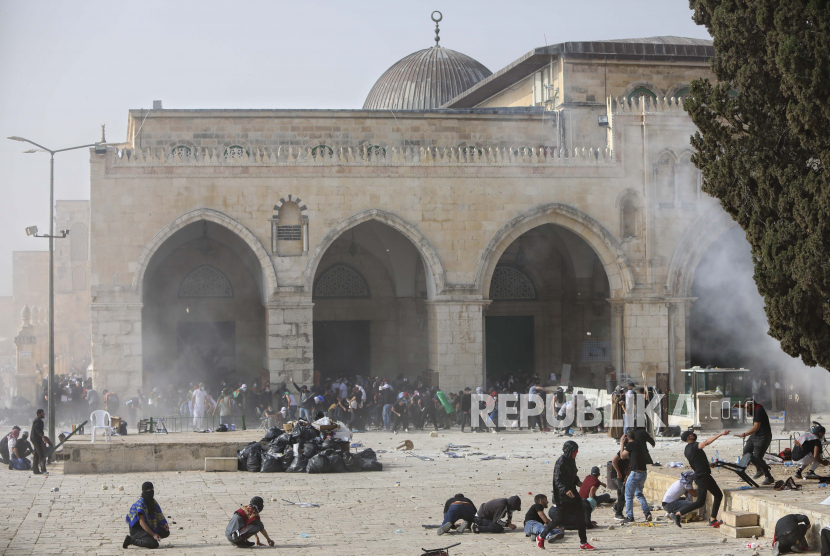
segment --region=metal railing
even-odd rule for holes
[[[217,415],[208,415],[196,418],[191,416],[177,414],[166,416],[151,416],[140,420],[138,427],[139,433],[173,433],[190,432],[210,430],[214,431],[222,424],[226,424],[229,430],[247,430],[248,424],[245,415],[235,415],[221,418]],[[259,419],[252,419],[256,427],[260,424]]]

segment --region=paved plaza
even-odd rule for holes
[[[328,475],[178,472],[78,475],[64,475],[60,464],[52,466],[49,478],[1,469],[6,492],[0,501],[0,554],[18,555],[77,554],[102,555],[136,553],[146,549],[120,548],[127,531],[124,517],[130,505],[138,498],[142,481],[151,480],[155,485],[156,496],[171,525],[171,536],[162,542],[162,549],[174,554],[203,555],[240,553],[224,538],[224,529],[232,512],[256,494],[265,498],[263,521],[277,546],[249,549],[280,554],[339,555],[419,555],[422,548],[434,548],[461,542],[449,554],[461,556],[541,553],[521,529],[500,535],[451,533],[438,537],[434,529],[424,530],[423,524],[441,524],[443,501],[460,491],[478,505],[493,498],[521,495],[523,508],[517,517],[519,524],[536,493],[550,494],[554,465],[567,438],[550,433],[516,432],[462,434],[456,429],[432,438],[427,431],[404,434],[373,432],[356,435],[355,441],[379,451],[383,472]],[[750,555],[745,540],[731,539],[699,522],[678,528],[661,517],[652,527],[617,525],[610,507],[600,507],[593,514],[600,527],[587,531],[591,543],[600,551],[616,554],[634,554],[651,549],[662,554]],[[581,445],[577,461],[581,476],[587,475],[594,464],[603,468],[618,447],[608,436],[598,434],[573,438]],[[817,505],[829,492],[812,483],[802,492],[764,492],[761,496],[785,497],[816,510],[830,507]],[[651,451],[655,462],[684,461],[679,440],[659,440]],[[707,449],[707,454],[733,460],[740,452],[741,440],[730,436]],[[129,436],[124,441],[204,440],[215,435],[182,434]],[[573,530],[562,540],[548,544],[548,551],[579,552],[577,533]],[[470,446],[467,452],[482,452],[476,456],[449,459],[441,450],[449,443]],[[414,441],[416,455],[434,458],[428,462],[394,450],[405,438]],[[737,488],[740,484],[730,472],[714,471],[723,488]],[[241,441],[259,439],[261,431],[226,433]],[[281,499],[318,503],[320,508],[308,508],[286,505]],[[777,466],[773,469],[778,479],[793,474],[793,469]],[[772,538],[763,538],[761,554],[769,553]],[[652,469],[656,472],[678,474],[682,469]],[[507,457],[482,462],[484,455]],[[642,520],[639,506],[635,504],[635,518]],[[648,500],[658,506],[660,499]]]

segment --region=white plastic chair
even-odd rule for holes
[[[91,441],[95,443],[95,433],[96,429],[104,429],[107,442],[109,442],[111,437],[111,423],[110,414],[104,410],[96,410],[90,414],[90,423],[92,428],[91,433]]]

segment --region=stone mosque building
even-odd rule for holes
[[[701,194],[701,175],[690,162],[689,136],[696,130],[681,105],[692,79],[711,76],[708,63],[715,52],[710,41],[673,37],[565,43],[534,49],[495,73],[467,55],[436,45],[404,57],[381,76],[360,109],[165,110],[130,110],[127,142],[103,155],[91,153],[90,241],[91,349],[95,386],[126,393],[176,377],[210,381],[265,373],[273,384],[293,378],[300,384],[340,375],[429,376],[448,392],[518,373],[557,374],[568,368],[574,385],[601,387],[610,371],[681,390],[680,370],[688,363],[687,325],[695,267],[710,244],[734,223],[713,199]]]

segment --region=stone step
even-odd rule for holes
[[[723,511],[721,514],[721,518],[724,524],[734,527],[740,527],[759,526],[759,515],[755,513],[730,511]]]
[[[749,538],[754,536],[759,537],[763,536],[763,527],[758,526],[733,527],[725,524],[720,525],[720,529],[726,536],[734,538]]]
[[[217,471],[216,472],[220,471],[235,472],[239,470],[237,465],[238,459],[234,457],[205,457],[205,472]]]

